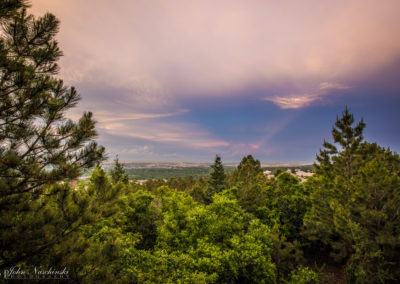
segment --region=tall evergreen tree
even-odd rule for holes
[[[238,170],[240,171],[241,169],[247,165],[251,165],[252,171],[259,173],[258,172],[262,171],[261,166],[261,164],[259,160],[253,159],[255,158],[251,155],[246,155],[248,156],[243,157],[241,161],[238,166]]]
[[[110,172],[111,178],[113,183],[117,183],[121,181],[123,183],[127,184],[129,181],[129,176],[126,172],[123,166],[119,161],[118,157],[118,155],[114,161],[114,168],[110,170]]]
[[[341,118],[337,119],[332,132],[333,138],[337,146],[324,142],[325,149],[317,157],[316,174],[308,180],[305,185],[311,193],[310,197],[311,207],[305,216],[304,223],[308,237],[317,248],[324,244],[326,250],[336,259],[346,264],[346,275],[349,283],[385,283],[390,280],[399,281],[400,277],[398,260],[400,256],[400,242],[398,237],[400,232],[400,222],[398,206],[400,193],[400,159],[398,155],[373,143],[362,142],[365,124],[362,120],[353,127],[354,119],[346,107]]]
[[[332,129],[332,135],[334,143],[338,144],[339,149],[333,144],[326,141],[323,144],[324,150],[320,150],[320,152],[317,156],[318,163],[315,166],[317,172],[331,175],[344,173],[349,181],[354,172],[354,165],[355,157],[358,153],[361,143],[363,140],[363,131],[366,125],[362,118],[354,127],[354,116],[351,114],[346,106],[341,118],[337,117],[335,124]],[[331,163],[334,162],[341,165],[340,169],[341,173],[335,171]],[[336,169],[339,169],[337,166]]]
[[[232,186],[239,185],[248,185],[255,184],[260,181],[260,177],[264,178],[263,172],[262,170],[260,161],[255,159],[252,155],[248,155],[243,157],[236,170],[231,174],[230,182]]]
[[[222,190],[226,188],[226,176],[223,164],[222,163],[221,157],[217,154],[214,163],[211,167],[211,171],[210,175],[209,184],[210,185],[213,192],[214,193],[218,193],[222,191]]]
[[[79,175],[81,170],[92,166],[102,158],[104,149],[92,141],[96,135],[92,113],[86,112],[77,123],[65,118],[65,113],[77,104],[80,98],[74,87],[69,88],[63,85],[63,81],[55,76],[59,69],[56,62],[62,54],[55,39],[55,35],[58,31],[59,22],[52,14],[45,14],[42,18],[35,19],[32,15],[28,15],[25,8],[14,10],[14,16],[10,19],[2,18],[3,28],[0,40],[0,149],[0,182],[2,186],[1,196],[11,196],[18,192],[28,192],[34,190],[40,190],[41,185],[57,182],[66,179],[74,179]]]
[[[49,191],[50,185],[77,178],[83,170],[91,167],[103,159],[104,148],[97,145],[92,139],[96,137],[95,126],[91,112],[85,112],[78,122],[74,122],[65,118],[65,113],[77,104],[79,96],[74,87],[65,87],[63,81],[56,76],[59,69],[57,61],[62,54],[55,39],[60,23],[53,15],[48,13],[37,19],[27,13],[27,3],[22,0],[2,0],[0,4],[0,20],[1,24],[0,39],[0,240],[0,267],[11,266],[30,257],[42,255],[50,245],[60,240],[62,233],[55,238],[50,237],[47,225],[54,221],[49,211],[43,212],[49,200],[49,195],[61,193],[61,186]]]

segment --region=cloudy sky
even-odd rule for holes
[[[93,111],[97,124],[99,143],[105,146],[111,159],[118,153],[121,160],[154,161],[211,161],[219,153],[225,161],[239,161],[245,154],[252,154],[263,162],[312,162],[324,139],[330,139],[331,126],[347,105],[358,121],[362,116],[367,124],[365,138],[400,153],[400,4],[398,0],[371,1],[367,0],[351,1],[308,0],[296,1],[195,0],[191,1],[171,0],[103,0],[89,1],[67,0],[32,0],[31,12],[39,16],[49,11],[62,21],[58,39],[65,56],[60,60],[61,76],[67,84],[76,86],[82,97],[80,104],[69,116],[77,118],[85,110]]]

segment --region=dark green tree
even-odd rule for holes
[[[93,140],[96,136],[95,125],[91,113],[86,111],[77,123],[65,118],[65,113],[77,104],[79,96],[74,87],[65,87],[63,81],[56,76],[59,68],[56,62],[62,54],[55,39],[59,26],[59,21],[52,15],[48,13],[37,19],[27,13],[25,1],[0,1],[0,20],[1,24],[0,39],[0,240],[0,266],[5,267],[14,265],[31,257],[40,257],[50,245],[60,240],[60,234],[57,239],[50,238],[46,226],[52,223],[51,215],[40,213],[49,200],[49,195],[58,193],[62,189],[49,191],[50,185],[75,179],[86,169],[91,167],[103,159],[104,148],[98,146]],[[66,228],[58,227],[61,231]],[[26,224],[37,224],[31,226]]]
[[[356,171],[354,163],[362,142],[363,140],[363,131],[366,125],[362,118],[357,124],[353,126],[354,122],[354,118],[353,114],[349,113],[347,106],[341,116],[341,118],[337,117],[335,124],[332,129],[332,135],[334,143],[338,145],[339,149],[334,144],[324,141],[323,146],[325,149],[320,151],[316,158],[318,162],[314,165],[317,171],[317,172],[332,176],[338,174],[346,176],[348,181]],[[340,163],[340,167],[332,167],[332,163],[339,165]]]
[[[121,183],[111,184],[109,177],[103,169],[96,167],[92,172],[88,180],[80,183],[74,191],[66,184],[57,184],[52,186],[53,191],[62,186],[62,190],[50,195],[45,208],[48,212],[49,218],[54,219],[51,223],[44,224],[49,236],[41,239],[48,239],[54,242],[44,258],[39,259],[33,264],[45,267],[66,267],[70,271],[69,280],[74,283],[91,283],[97,281],[102,281],[108,277],[112,283],[111,276],[119,272],[118,255],[125,245],[125,241],[132,245],[138,240],[130,233],[122,233],[121,222],[124,218],[120,203],[121,194],[126,192],[126,185]]]
[[[400,243],[398,239],[400,231],[400,218],[398,208],[400,192],[400,160],[398,155],[373,143],[362,142],[365,125],[363,120],[353,127],[354,118],[346,108],[341,118],[337,120],[332,131],[333,138],[337,146],[324,142],[325,150],[320,153],[316,167],[316,174],[307,180],[305,185],[310,193],[311,207],[305,216],[304,221],[307,236],[314,246],[329,252],[336,260],[346,263],[347,278],[349,283],[385,283],[390,280],[398,282],[400,278],[398,261],[400,254]]]
[[[284,172],[279,166],[278,168],[276,168],[273,172],[274,177],[276,177],[280,175],[280,174]]]
[[[134,193],[127,193],[121,200],[122,202],[121,209],[124,215],[121,226],[123,231],[140,234],[140,240],[137,244],[137,247],[141,249],[149,249],[153,248],[157,237],[157,229],[156,224],[157,218],[157,213],[153,204],[154,195],[146,191],[140,190]]]
[[[26,8],[28,7],[27,2],[26,0],[4,0],[0,2],[0,21],[2,22],[13,17],[20,8]]]
[[[198,183],[199,184],[195,184],[191,189],[189,193],[193,200],[199,203],[203,203],[205,204],[210,202],[207,190],[208,189],[206,186],[202,186],[202,185]]]
[[[298,239],[303,226],[303,218],[309,206],[307,202],[309,198],[308,193],[302,184],[294,176],[287,172],[282,172],[272,180],[270,184],[267,188],[267,195],[266,206],[269,210],[267,215],[271,226],[275,223],[279,224],[281,232],[291,241]]]
[[[262,171],[261,166],[261,164],[259,160],[253,159],[255,158],[251,155],[248,155],[242,159],[238,166],[238,169],[239,171],[247,165],[245,164],[251,165],[253,169],[255,172],[259,172]]]
[[[265,188],[267,181],[262,169],[261,164],[259,160],[255,160],[252,155],[248,155],[242,159],[238,166],[236,170],[233,171],[229,178],[229,183],[231,187],[237,188],[236,192],[239,203],[243,208],[252,213],[258,215],[257,210],[263,206],[266,198],[265,192]]]
[[[226,176],[223,164],[222,163],[221,157],[217,154],[214,163],[211,167],[211,171],[209,180],[209,184],[212,191],[212,194],[221,192],[222,190],[226,188]]]
[[[110,170],[110,174],[112,182],[115,183],[121,182],[126,184],[129,183],[129,176],[125,170],[123,166],[119,161],[118,157],[118,155],[114,161],[114,168]]]
[[[230,176],[230,186],[240,185],[244,185],[249,186],[258,183],[263,176],[263,171],[261,167],[261,164],[259,160],[255,160],[252,155],[248,155],[242,159],[237,168]]]

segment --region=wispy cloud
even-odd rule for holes
[[[273,102],[281,108],[284,109],[297,109],[305,107],[309,105],[313,102],[319,98],[319,96],[317,95],[306,95],[290,94],[292,95],[281,97],[276,97],[264,98],[264,100]]]
[[[319,85],[319,89],[323,91],[336,90],[343,90],[350,89],[351,87],[346,85],[337,83],[324,82]]]
[[[99,128],[106,132],[107,134],[123,136],[138,139],[145,140],[151,142],[174,144],[177,148],[179,146],[193,149],[200,148],[206,148],[210,149],[229,146],[229,142],[223,139],[219,139],[214,137],[208,132],[197,125],[192,123],[169,123],[156,121],[143,120],[139,123],[132,124],[128,122],[109,122],[100,124]]]
[[[326,82],[321,82],[318,87],[313,90],[309,93],[303,94],[305,93],[294,93],[287,95],[284,94],[279,96],[266,97],[262,99],[266,101],[270,101],[274,103],[283,109],[297,109],[306,107],[319,101],[322,101],[324,97],[330,94],[335,91],[341,91],[346,90],[352,87],[342,84],[338,83]]]
[[[180,115],[181,114],[189,112],[189,110],[178,110],[180,111],[169,113],[139,113],[127,114],[123,114],[116,112],[106,111],[108,112],[100,112],[96,113],[97,119],[101,124],[105,124],[110,122],[127,121],[135,120],[152,119],[162,118]]]

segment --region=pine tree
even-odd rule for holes
[[[30,258],[43,256],[50,245],[60,241],[62,234],[52,238],[49,227],[56,226],[49,210],[43,211],[49,201],[49,195],[58,195],[68,185],[51,187],[63,181],[69,181],[77,178],[83,170],[91,167],[103,159],[104,148],[97,145],[93,140],[96,136],[95,123],[92,118],[92,113],[86,111],[77,123],[65,118],[65,113],[76,105],[80,98],[74,87],[65,87],[63,81],[56,76],[59,69],[56,61],[63,55],[55,39],[59,26],[59,21],[52,15],[48,13],[37,19],[27,13],[27,3],[22,0],[0,1],[0,20],[2,29],[0,33],[0,240],[0,266],[5,267],[14,265]],[[59,230],[67,229],[60,226]],[[72,225],[68,221],[66,226]]]
[[[118,258],[125,239],[129,239],[129,246],[134,245],[136,237],[131,238],[130,234],[123,234],[120,221],[123,220],[123,212],[121,208],[121,198],[126,189],[123,183],[112,184],[108,176],[104,170],[97,166],[92,172],[88,180],[80,182],[76,190],[72,190],[65,184],[60,184],[65,188],[60,194],[52,195],[46,207],[51,208],[51,217],[55,221],[45,226],[50,229],[48,238],[55,239],[55,243],[49,250],[45,259],[38,259],[33,264],[45,267],[66,267],[70,272],[69,278],[71,283],[92,283],[106,278],[116,274]],[[111,282],[118,281],[110,279]],[[29,259],[31,265],[33,261]],[[58,184],[53,187],[61,186]]]
[[[123,166],[119,161],[118,157],[118,155],[114,161],[114,168],[110,170],[110,172],[111,178],[113,183],[117,183],[121,181],[123,183],[127,184],[129,181],[129,176],[126,172]]]
[[[2,186],[1,196],[15,195],[16,191],[20,193],[40,190],[41,185],[52,183],[67,179],[74,179],[80,174],[81,170],[92,166],[101,159],[104,149],[92,141],[96,135],[92,113],[86,112],[77,123],[65,118],[65,113],[77,104],[80,98],[75,89],[64,86],[63,81],[55,77],[59,68],[56,62],[62,54],[54,37],[58,30],[59,22],[52,14],[47,14],[38,19],[28,14],[24,7],[15,11],[15,16],[11,19],[3,19],[3,35],[0,39],[0,61],[1,65],[0,82],[0,178]]]
[[[9,19],[13,16],[14,16],[17,10],[21,8],[27,8],[28,6],[26,0],[4,0],[0,2],[0,21],[2,21],[2,22]]]
[[[236,170],[232,174],[230,180],[231,186],[240,185],[246,185],[250,186],[259,182],[264,178],[263,172],[260,161],[255,159],[251,154],[247,156],[243,157]]]
[[[318,164],[314,164],[317,171],[322,173],[323,172],[332,176],[335,174],[344,174],[349,181],[355,171],[353,163],[363,140],[363,131],[366,125],[362,118],[353,128],[354,120],[354,116],[351,114],[346,106],[341,118],[337,117],[335,124],[332,129],[332,134],[333,140],[340,148],[338,149],[335,145],[324,140],[323,146],[325,149],[320,151],[319,155],[317,157]],[[342,172],[333,171],[332,162],[334,162],[341,165],[340,170]]]
[[[325,149],[317,156],[319,164],[316,164],[316,174],[305,183],[306,187],[311,193],[310,197],[311,207],[305,216],[304,223],[308,237],[317,248],[324,244],[326,250],[337,260],[346,263],[347,281],[353,283],[383,283],[390,279],[399,281],[400,277],[398,263],[400,242],[398,238],[400,225],[398,205],[400,193],[400,159],[399,155],[374,143],[363,142],[363,131],[365,124],[362,120],[353,127],[354,119],[346,107],[341,118],[337,119],[332,131],[333,138],[337,146],[324,142]]]
[[[212,193],[218,193],[222,191],[222,190],[226,188],[226,176],[223,164],[222,163],[221,157],[217,154],[214,163],[211,167],[211,171],[210,175],[209,184],[211,187]]]
[[[240,171],[246,164],[251,165],[253,171],[258,173],[258,172],[262,171],[261,166],[261,164],[259,160],[253,159],[255,158],[251,155],[246,155],[248,156],[243,157],[241,161],[238,166],[238,170]]]

